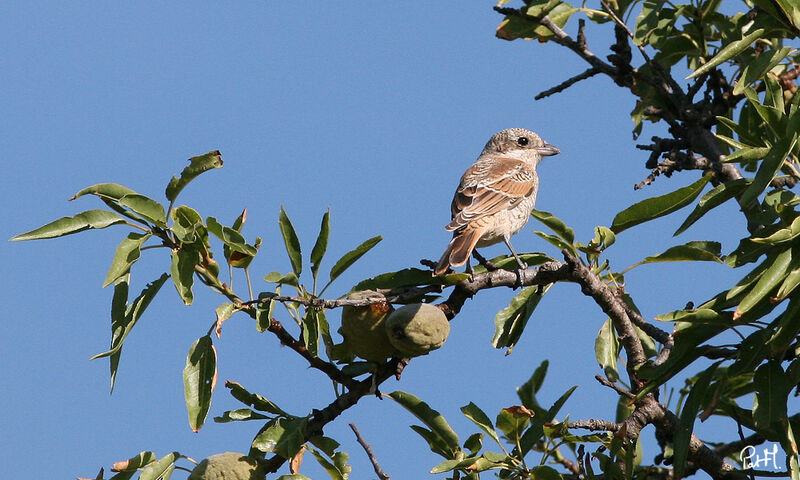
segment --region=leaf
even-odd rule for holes
[[[786,242],[795,239],[800,233],[800,214],[785,228],[783,228],[766,237],[755,237],[751,238],[751,242],[774,245]]]
[[[224,242],[223,243],[234,251],[253,256],[257,255],[257,249],[247,243],[241,233],[230,227],[224,226],[219,223],[215,217],[208,217],[206,220],[208,231]]]
[[[306,429],[308,428],[309,418],[279,418],[267,423],[267,425],[257,434],[252,443],[252,448],[265,453],[275,453],[287,459],[291,458],[298,453],[305,442]]]
[[[622,231],[639,224],[671,213],[691,203],[700,193],[711,178],[711,175],[705,175],[692,184],[662,196],[654,197],[638,202],[619,213],[615,217],[610,228],[614,233],[618,234]]]
[[[199,252],[187,245],[180,249],[172,251],[171,256],[172,261],[170,271],[172,279],[178,293],[185,305],[191,305],[193,301],[193,294],[192,290],[194,279],[194,274],[195,268],[200,262],[200,257]]]
[[[303,318],[302,333],[303,344],[306,348],[309,354],[313,357],[317,357],[319,350],[320,327],[319,316],[320,311],[310,308],[307,309]]]
[[[503,432],[506,438],[513,444],[520,438],[523,431],[530,423],[531,419],[535,414],[530,410],[523,406],[517,405],[501,409],[496,418],[496,424],[498,429]]]
[[[531,425],[522,436],[520,440],[520,445],[523,457],[540,438],[544,435],[543,426],[547,423],[552,422],[559,411],[577,387],[577,385],[567,390],[550,408],[544,415],[538,415],[533,418]]]
[[[744,87],[751,84],[762,77],[784,59],[792,49],[789,46],[778,49],[771,49],[766,52],[762,52],[752,61],[746,64],[742,72],[733,89],[733,95],[741,95],[744,91]]]
[[[497,433],[489,417],[476,405],[472,401],[467,405],[460,408],[465,417],[469,419],[485,432],[499,445],[501,444]]]
[[[215,331],[217,338],[221,338],[221,330],[222,324],[226,321],[238,310],[234,304],[229,302],[227,302],[218,306],[215,311],[216,316]]]
[[[112,303],[112,329],[113,329],[111,350],[92,356],[91,360],[112,355],[120,350],[123,342],[145,310],[170,275],[164,273],[157,279],[146,286],[139,295],[125,310],[123,323],[119,325],[114,324],[114,317],[118,318],[120,305],[123,291],[127,297],[127,277],[123,280],[119,280],[115,286],[115,303]],[[119,331],[119,335],[117,335],[118,327],[120,327]]]
[[[559,251],[566,250],[570,251],[574,255],[576,255],[575,247],[571,244],[566,242],[556,235],[552,235],[536,230],[535,229],[533,233],[537,235],[549,243],[555,246]]]
[[[210,408],[212,394],[215,387],[217,374],[216,361],[216,351],[213,345],[210,335],[205,335],[194,342],[189,350],[183,375],[185,399],[188,412],[190,428],[196,433],[204,423]]]
[[[143,243],[152,236],[150,233],[143,234],[139,233],[131,232],[117,247],[111,266],[102,286],[105,287],[114,282],[123,275],[127,273],[131,267],[140,257],[140,249]]]
[[[162,227],[166,227],[166,213],[163,205],[152,199],[146,196],[138,194],[128,194],[119,199],[118,204],[127,208],[155,224]]]
[[[568,243],[573,244],[575,237],[574,230],[566,225],[563,221],[553,215],[549,212],[534,210],[531,213],[532,216],[547,226]]]
[[[150,463],[142,472],[139,477],[139,480],[166,480],[170,477],[172,472],[175,468],[175,462],[183,456],[177,452],[173,452],[154,462]]]
[[[302,257],[300,243],[291,222],[285,212],[284,208],[281,207],[279,218],[279,224],[286,250],[288,254],[292,267],[294,273],[299,277],[302,270]]]
[[[123,223],[126,221],[118,215],[110,211],[97,209],[83,212],[71,217],[63,217],[47,224],[34,230],[12,237],[9,241],[18,241],[53,238],[76,233],[90,229],[100,229],[117,224]]]
[[[459,440],[457,435],[440,413],[412,394],[400,391],[396,391],[387,395],[398,403],[415,416],[426,425],[437,438],[441,439],[453,455],[459,450]]]
[[[737,196],[751,183],[751,179],[742,178],[730,182],[722,183],[703,195],[694,209],[672,236],[676,236],[682,233],[709,211],[727,201]]]
[[[317,450],[313,448],[309,448],[309,450],[318,462],[333,480],[347,480],[351,470],[351,466],[346,464],[349,455],[343,452],[339,452],[333,455],[332,462],[327,459]]]
[[[521,292],[512,299],[509,306],[498,312],[495,317],[495,333],[492,340],[492,345],[496,348],[509,348],[506,354],[509,354],[518,341],[530,317],[541,299],[548,290],[552,284],[541,286],[532,286],[523,288]]]
[[[229,389],[232,396],[243,403],[257,410],[285,417],[294,417],[280,408],[274,403],[261,395],[248,392],[240,383],[230,381],[226,381],[225,386]]]
[[[689,449],[690,440],[692,433],[695,419],[702,408],[706,406],[705,399],[708,388],[711,381],[717,368],[721,362],[717,362],[705,370],[700,374],[692,387],[686,400],[682,408],[678,426],[673,443],[673,465],[675,470],[674,477],[678,479],[682,478],[685,470]]]
[[[530,474],[529,476],[530,480],[563,480],[564,477],[556,470],[550,466],[542,465],[534,467],[530,470]]]
[[[719,242],[707,241],[693,241],[682,245],[671,247],[665,251],[659,254],[647,257],[643,260],[634,264],[622,272],[624,273],[637,266],[645,264],[667,262],[690,261],[713,261],[719,263],[724,263],[720,257],[721,251],[721,245]]]
[[[543,410],[536,399],[536,394],[540,390],[545,378],[549,364],[548,360],[543,360],[541,364],[536,368],[529,380],[517,389],[517,393],[524,406],[535,411]]]
[[[729,325],[732,320],[730,312],[723,312],[726,314],[721,314],[711,309],[703,308],[698,309],[680,310],[658,315],[655,320],[667,322],[706,323],[715,323],[723,325]]]
[[[367,240],[354,249],[347,253],[338,260],[330,270],[330,280],[331,282],[340,275],[348,268],[370,250],[382,240],[382,236],[378,235]]]
[[[220,152],[216,150],[203,155],[193,157],[189,159],[190,164],[184,168],[179,178],[173,176],[166,188],[165,192],[166,198],[173,203],[184,187],[195,178],[206,171],[223,167],[223,162]]]
[[[188,206],[182,205],[172,210],[171,215],[173,222],[172,230],[182,243],[193,243],[198,240],[198,236],[207,237],[207,233],[201,217],[198,212]]]
[[[234,421],[263,420],[269,420],[273,418],[256,412],[248,408],[243,408],[224,412],[222,416],[214,417],[214,421],[217,423],[226,423]]]
[[[127,310],[127,300],[129,292],[130,274],[128,273],[115,280],[114,291],[112,299],[111,312],[111,329],[112,337],[110,346],[112,350],[116,348],[116,352],[109,354],[110,376],[110,393],[113,393],[118,368],[121,355],[122,342],[132,327],[129,323],[129,318],[126,314]]]
[[[330,209],[323,216],[321,223],[320,230],[318,235],[310,257],[312,274],[314,279],[316,280],[321,261],[327,249],[330,227]]]
[[[713,57],[707,62],[685,78],[692,79],[709,71],[713,68],[734,57],[748,48],[753,42],[762,37],[766,30],[760,27],[739,40],[730,43],[723,48]]]
[[[787,349],[800,333],[800,295],[795,295],[789,302],[784,313],[781,315],[777,330],[775,332],[766,343],[770,350],[773,354],[781,352]]]
[[[546,41],[554,35],[552,31],[535,20],[536,17],[540,17],[546,15],[557,25],[563,28],[572,14],[579,11],[565,2],[557,1],[555,2],[548,2],[542,9],[543,5],[533,5],[528,8],[527,14],[534,17],[530,19],[519,16],[507,16],[498,27],[496,33],[496,37],[506,40],[512,40],[520,38],[528,40],[531,39],[537,39],[540,41]]]
[[[268,274],[264,277],[264,281],[271,283],[275,283],[279,285],[283,285],[283,284],[295,286],[299,286],[299,280],[296,274],[293,272],[288,273],[284,275],[277,271],[273,271]]]
[[[734,320],[754,307],[785,279],[792,266],[798,262],[797,257],[792,263],[792,249],[786,249],[779,254],[759,279],[755,285],[739,303],[734,314]]]
[[[598,363],[605,373],[609,381],[616,382],[619,378],[617,360],[620,350],[620,344],[615,332],[610,318],[605,321],[599,332],[595,342],[595,352]]]
[[[753,379],[753,384],[755,388],[755,394],[753,404],[753,419],[757,428],[762,429],[767,429],[787,416],[787,396],[793,385],[789,385],[779,362],[772,360],[756,369]]]
[[[138,193],[133,190],[118,184],[112,183],[101,183],[82,189],[70,198],[67,200],[72,201],[80,197],[88,194],[92,194],[99,197],[117,201],[122,197],[129,194],[133,194]]]
[[[775,144],[761,163],[753,181],[742,194],[739,199],[740,205],[748,205],[756,199],[767,187],[775,175],[783,165],[787,157],[794,147],[798,137],[796,131],[794,134],[783,137]]]
[[[147,451],[142,451],[136,456],[124,461],[115,462],[111,470],[117,472],[131,471],[134,472],[156,460],[156,457],[153,452]]]

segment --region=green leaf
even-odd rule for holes
[[[201,259],[198,251],[185,244],[183,248],[171,252],[171,260],[172,258],[170,273],[177,291],[185,305],[191,305],[193,301],[193,294],[192,290],[194,279],[194,271]]]
[[[531,213],[532,216],[547,226],[557,234],[561,238],[571,245],[574,241],[575,237],[574,230],[566,225],[563,221],[553,215],[549,212],[534,210]]]
[[[257,255],[257,249],[247,243],[241,233],[230,227],[224,226],[219,223],[215,217],[208,217],[206,220],[208,231],[224,242],[223,243],[234,251],[253,256]]]
[[[121,185],[113,183],[101,183],[82,189],[69,199],[69,202],[87,194],[92,194],[102,198],[118,201],[122,197],[129,194],[136,194],[137,192]]]
[[[676,479],[682,478],[685,471],[687,456],[688,456],[690,440],[693,429],[695,419],[702,408],[706,406],[705,398],[710,383],[718,366],[722,362],[717,362],[705,370],[700,374],[692,387],[681,411],[678,427],[673,443],[673,467],[675,471],[674,475]]]
[[[800,233],[800,214],[785,228],[783,228],[765,237],[754,237],[750,239],[756,243],[768,244],[773,245],[783,243],[795,239]]]
[[[313,448],[309,447],[309,450],[318,462],[333,480],[347,480],[351,470],[351,466],[346,464],[348,456],[346,453],[342,452],[335,454],[332,462],[325,458],[322,453]]]
[[[541,299],[553,284],[549,284],[542,286],[532,286],[523,288],[521,292],[512,299],[509,306],[498,312],[495,317],[495,333],[492,340],[492,345],[496,348],[508,348],[507,354],[511,352],[518,341],[530,317]]]
[[[302,257],[300,243],[290,220],[286,214],[284,208],[281,207],[279,218],[279,224],[286,250],[288,254],[292,267],[294,273],[299,277],[302,270]]]
[[[269,420],[273,418],[256,412],[248,408],[238,409],[224,412],[222,416],[214,417],[215,423],[227,423],[235,421],[264,420]]]
[[[308,418],[278,418],[270,422],[257,434],[252,443],[252,448],[265,453],[275,453],[287,459],[292,458],[300,449],[306,440],[305,437],[309,422]]]
[[[297,473],[299,474],[290,474],[282,475],[275,480],[312,480],[312,479],[304,475]]]
[[[563,476],[559,472],[553,468],[545,465],[541,465],[534,467],[530,470],[529,479],[532,480],[563,480]]]
[[[117,247],[111,266],[102,286],[105,287],[114,282],[120,277],[128,272],[131,267],[140,257],[140,249],[143,243],[152,236],[150,233],[143,234],[139,233],[131,232]]]
[[[9,241],[18,241],[53,238],[76,233],[90,229],[100,229],[117,224],[123,223],[126,221],[115,213],[105,210],[98,210],[85,211],[72,217],[63,217],[47,224],[34,230],[12,237]]]
[[[232,381],[226,381],[225,386],[229,389],[232,396],[243,403],[257,410],[285,417],[294,417],[283,410],[271,401],[259,394],[250,393],[239,383]]]
[[[756,369],[753,379],[755,390],[753,405],[753,417],[756,427],[760,429],[768,429],[774,424],[786,419],[787,413],[787,396],[792,386],[788,382],[779,362],[772,360]]]
[[[550,408],[544,415],[536,415],[533,419],[530,426],[523,435],[520,441],[520,445],[523,457],[527,453],[536,442],[541,439],[544,434],[543,427],[546,423],[551,423],[565,403],[577,387],[577,385],[567,390]]]
[[[128,194],[120,198],[119,205],[127,208],[155,224],[162,227],[166,227],[166,213],[164,207],[156,201],[146,196],[138,194]]]
[[[789,46],[778,49],[771,49],[766,52],[762,52],[752,61],[745,66],[733,89],[733,95],[741,95],[744,91],[744,87],[751,84],[762,77],[784,59],[792,49]]]
[[[354,249],[347,253],[338,260],[330,270],[330,280],[331,282],[382,240],[382,236],[378,235],[367,240]]]
[[[662,196],[654,197],[638,202],[619,213],[615,217],[610,228],[614,233],[618,234],[622,231],[639,224],[671,213],[691,203],[700,193],[711,178],[711,175],[705,175],[692,184]]]
[[[501,409],[496,418],[496,424],[498,429],[504,433],[505,437],[510,443],[515,444],[517,440],[521,437],[523,430],[529,425],[534,413],[522,406],[514,406]]]
[[[461,407],[461,410],[465,417],[466,417],[474,423],[491,437],[500,446],[500,440],[489,417],[476,405],[472,401],[467,405]]]
[[[699,309],[679,310],[663,314],[656,316],[656,320],[660,321],[669,322],[706,323],[715,323],[723,325],[729,325],[732,320],[730,312],[724,312],[721,314],[711,309],[703,308],[697,308]]]
[[[739,303],[734,314],[734,319],[750,310],[766,297],[773,289],[783,282],[794,263],[799,263],[797,258],[792,262],[793,250],[788,248],[778,254],[774,261],[761,276],[755,285]]]
[[[703,65],[685,78],[688,79],[694,78],[707,72],[713,68],[734,57],[748,48],[753,42],[762,37],[765,32],[764,28],[759,28],[750,33],[739,40],[730,43],[720,50],[716,55]]]
[[[281,285],[286,284],[286,285],[299,286],[299,280],[296,274],[293,272],[288,273],[284,275],[277,271],[273,271],[268,274],[264,277],[264,281]]]
[[[173,222],[172,230],[178,239],[183,243],[192,243],[198,240],[198,235],[202,237],[208,237],[201,217],[198,212],[188,206],[182,205],[172,210],[171,215]]]
[[[575,247],[571,244],[566,242],[556,235],[552,235],[536,230],[535,229],[533,233],[537,235],[549,243],[555,246],[559,251],[566,250],[570,251],[574,255],[576,255]]]
[[[540,390],[545,378],[549,364],[548,360],[543,360],[541,364],[536,368],[529,380],[517,389],[517,393],[524,406],[538,413],[543,410],[536,399],[536,394]]]
[[[783,314],[781,315],[777,330],[775,332],[766,343],[770,350],[773,354],[781,352],[787,349],[800,333],[800,295],[795,295],[790,301]]]
[[[139,469],[155,461],[156,457],[154,453],[150,451],[141,451],[138,455],[127,460],[127,461],[115,463],[115,471],[124,472],[135,472]]]
[[[554,35],[552,31],[534,20],[515,15],[511,16],[506,16],[496,31],[496,37],[506,40],[512,40],[520,38],[525,39],[537,39],[541,41],[546,41]],[[534,17],[547,15],[556,25],[563,28],[566,24],[571,15],[578,11],[567,3],[559,1],[551,1],[546,4],[538,4],[530,6],[527,11],[527,14]]]
[[[470,435],[464,443],[462,447],[469,452],[469,456],[473,456],[477,454],[482,448],[483,442],[482,440],[484,435],[483,433],[475,433]]]
[[[459,449],[459,440],[457,435],[440,413],[412,394],[400,391],[396,391],[387,395],[394,400],[415,416],[427,426],[436,437],[442,440],[453,456]]]
[[[182,170],[179,178],[173,176],[166,188],[165,195],[170,202],[174,202],[178,195],[186,185],[199,175],[209,170],[223,167],[223,162],[220,152],[215,150],[203,155],[193,157],[189,159],[190,164]]]
[[[216,383],[217,372],[216,363],[216,352],[210,335],[205,335],[194,342],[189,350],[183,375],[185,398],[191,429],[196,433],[204,423],[210,408],[212,394]]]
[[[139,480],[168,480],[170,477],[172,472],[175,468],[175,462],[183,456],[177,452],[173,452],[154,462],[150,463],[142,472],[139,477]]]
[[[605,373],[606,377],[612,382],[616,382],[619,378],[617,363],[617,359],[620,351],[620,344],[615,332],[610,317],[600,329],[595,342],[595,352],[598,363]]]
[[[457,458],[458,454],[453,452],[452,448],[447,443],[447,442],[438,435],[426,428],[419,425],[411,425],[410,428],[422,437],[428,445],[431,451],[447,459],[452,459]]]
[[[793,134],[782,138],[775,144],[761,163],[753,181],[742,194],[739,200],[741,205],[747,205],[756,200],[758,196],[765,190],[775,175],[782,167],[787,157],[794,147],[798,137],[796,132]]]
[[[645,264],[667,262],[690,261],[713,261],[719,263],[724,263],[720,257],[721,253],[721,245],[719,242],[705,241],[693,241],[682,245],[671,247],[662,253],[648,257],[623,271],[624,273],[637,266]]]
[[[116,350],[109,355],[110,377],[110,393],[113,393],[116,377],[121,356],[122,343],[129,332],[133,325],[130,325],[130,318],[126,315],[127,309],[127,300],[129,292],[130,274],[128,272],[115,280],[114,291],[111,308],[111,330],[112,334],[111,345],[111,350]]]
[[[120,277],[115,285],[114,299],[112,303],[112,336],[111,349],[107,351],[91,357],[91,360],[112,355],[120,350],[125,339],[145,310],[169,276],[165,273],[145,287],[140,294],[124,311],[124,316],[121,314],[127,295],[129,276]]]
[[[311,308],[307,309],[303,318],[302,333],[303,344],[306,348],[308,352],[312,357],[318,357],[320,332],[319,311]]]
[[[722,183],[703,195],[694,209],[672,236],[676,236],[682,233],[703,216],[710,210],[739,195],[753,180],[742,178],[730,182]]]
[[[318,235],[310,257],[311,263],[311,269],[313,277],[316,280],[321,261],[327,249],[330,227],[330,209],[323,216],[321,223],[320,230]]]

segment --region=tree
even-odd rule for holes
[[[742,447],[777,441],[787,455],[786,474],[799,479],[797,436],[799,414],[786,406],[800,380],[798,304],[800,283],[798,198],[791,190],[798,176],[797,144],[800,97],[795,95],[796,52],[783,44],[798,36],[800,8],[786,1],[756,1],[744,13],[726,14],[718,0],[677,5],[664,2],[602,2],[602,9],[578,8],[557,0],[526,3],[522,8],[496,7],[504,17],[497,34],[503,39],[535,39],[565,47],[589,63],[589,69],[540,95],[555,94],[590,76],[603,74],[634,95],[634,137],[643,132],[644,120],[669,125],[669,138],[655,137],[640,149],[650,152],[646,166],[652,172],[639,188],[680,171],[699,170],[703,175],[691,184],[622,209],[609,227],[598,226],[588,243],[575,242],[574,231],[550,213],[536,212],[532,215],[554,233],[539,235],[562,250],[563,262],[537,253],[522,255],[531,267],[522,274],[522,291],[497,316],[494,346],[513,349],[542,296],[556,283],[575,282],[609,317],[594,346],[605,375],[597,378],[621,399],[615,418],[558,421],[573,388],[545,409],[536,399],[548,366],[543,363],[519,392],[520,404],[501,410],[494,422],[474,403],[461,408],[480,430],[462,442],[443,417],[421,400],[400,390],[389,395],[425,424],[414,428],[444,461],[432,470],[457,477],[477,478],[480,471],[497,470],[502,478],[585,476],[678,478],[702,471],[713,478],[741,478],[758,473],[735,468]],[[223,165],[219,151],[192,158],[189,166],[166,186],[167,206],[117,184],[98,184],[79,191],[74,198],[94,194],[108,207],[57,220],[13,240],[48,238],[120,224],[134,229],[118,246],[105,283],[114,286],[111,348],[97,356],[110,358],[112,389],[124,340],[161,287],[170,279],[185,304],[193,303],[196,280],[226,299],[216,310],[217,322],[191,346],[183,376],[191,427],[198,430],[206,419],[215,382],[216,358],[212,336],[232,314],[246,315],[338,385],[338,397],[304,416],[293,416],[266,398],[230,381],[225,387],[248,407],[221,414],[219,421],[250,420],[264,422],[249,453],[266,472],[276,471],[288,462],[293,471],[306,449],[336,478],[347,477],[347,457],[322,431],[324,426],[414,363],[395,357],[383,362],[354,362],[331,329],[337,325],[332,311],[345,306],[384,309],[393,304],[433,301],[449,320],[457,316],[467,299],[478,301],[493,288],[514,287],[518,281],[513,260],[501,256],[476,269],[474,279],[458,272],[434,278],[427,269],[411,268],[363,280],[353,290],[378,292],[359,298],[328,299],[317,283],[329,233],[329,213],[325,213],[310,258],[310,281],[294,226],[282,209],[278,221],[293,271],[265,276],[276,288],[256,295],[235,290],[221,280],[218,259],[247,273],[261,241],[247,242],[241,233],[246,212],[228,226],[175,202],[182,189],[198,175]],[[725,257],[715,241],[689,241],[639,262],[715,261],[746,270],[735,285],[720,285],[718,296],[659,315],[659,320],[672,322],[672,333],[646,320],[625,290],[625,272],[611,269],[615,235],[699,201],[675,234],[681,234],[710,210],[735,199],[750,233]],[[129,298],[131,267],[151,246],[170,249],[170,270],[149,284],[137,297]],[[143,467],[141,478],[167,477],[181,457],[177,452],[158,459],[146,451],[118,468],[118,478],[128,478]],[[562,30],[579,14],[616,34],[607,63],[589,49],[582,17],[574,40]],[[695,422],[713,415],[730,418],[738,427],[722,445],[708,445],[692,433]],[[329,271],[330,283],[381,240],[374,236],[340,258]],[[652,424],[662,455],[648,463],[636,455],[640,432]],[[661,388],[669,379],[688,376],[679,402],[672,406]],[[277,320],[279,303],[298,327],[294,334]],[[686,89],[678,81],[684,63],[691,71]],[[217,241],[223,244],[222,256],[212,254]]]

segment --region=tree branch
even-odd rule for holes
[[[373,466],[375,472],[381,480],[389,480],[390,476],[383,471],[379,465],[377,459],[374,454],[370,445],[363,439],[354,423],[349,423],[350,428],[351,428],[356,436],[357,441],[364,449],[369,459]]]

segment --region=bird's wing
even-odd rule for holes
[[[489,159],[476,162],[466,171],[456,192],[451,206],[452,220],[445,228],[450,231],[457,230],[472,221],[514,207],[526,198],[534,194],[538,185],[538,178],[533,168],[526,162],[510,158],[494,157]]]

